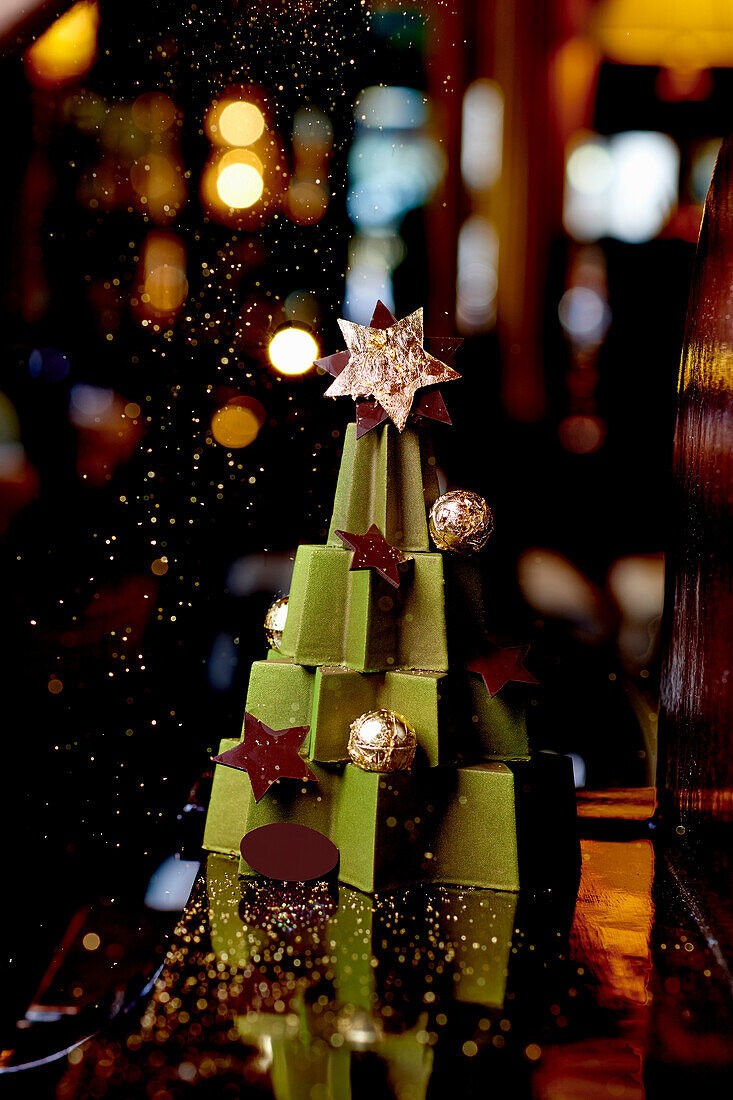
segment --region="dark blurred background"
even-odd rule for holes
[[[139,891],[162,860],[187,839],[185,806],[204,806],[210,753],[240,727],[249,663],[264,654],[263,616],[274,598],[287,592],[295,546],[324,540],[350,402],[321,400],[327,381],[312,361],[342,346],[337,317],[367,323],[378,297],[400,316],[424,304],[427,334],[464,336],[456,363],[465,380],[444,390],[454,427],[434,427],[443,485],[480,491],[495,511],[498,532],[484,562],[494,634],[533,645],[529,663],[543,686],[527,698],[536,747],[573,755],[579,787],[649,786],[654,780],[657,661],[675,393],[687,295],[702,207],[721,138],[732,129],[733,12],[718,4],[612,0],[331,1],[198,3],[82,0],[74,4],[6,4],[0,14],[3,133],[0,356],[0,521],[5,638],[4,787],[14,934],[5,941],[26,982],[79,898]]]

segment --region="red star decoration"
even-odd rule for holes
[[[509,681],[536,684],[540,682],[523,666],[530,648],[529,644],[524,646],[508,647],[493,646],[491,653],[475,659],[466,666],[468,670],[481,675],[489,695],[493,698]]]
[[[361,535],[338,530],[335,532],[346,546],[354,551],[350,570],[373,568],[391,585],[397,589],[400,585],[399,564],[408,560],[406,555],[388,543],[376,524],[372,524],[365,534]]]
[[[417,400],[411,412],[416,416],[432,419],[449,425],[453,424],[439,389],[424,392]],[[357,439],[389,418],[387,413],[375,399],[366,399],[356,401]]]
[[[417,398],[412,411],[415,416],[433,420],[451,425],[452,421],[440,391],[436,389],[421,393]],[[356,409],[357,439],[382,423],[389,419],[388,414],[375,399],[356,400]],[[426,338],[426,351],[449,366],[458,348],[463,343],[463,339],[458,337]],[[323,369],[333,377],[337,377],[344,370],[350,359],[350,352],[346,349],[315,361],[315,365]],[[396,318],[386,306],[379,299],[372,316],[369,327],[387,329],[396,323]]]
[[[255,800],[259,802],[272,784],[280,778],[292,778],[302,782],[311,781],[318,782],[316,777],[298,752],[310,727],[306,726],[293,727],[278,731],[274,731],[254,716],[245,712],[242,742],[232,749],[212,758],[213,762],[248,772]]]

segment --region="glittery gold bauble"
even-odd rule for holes
[[[404,717],[390,710],[380,709],[364,713],[351,724],[348,749],[351,761],[364,770],[385,773],[409,769],[414,759],[417,743],[414,729]]]
[[[288,597],[286,596],[274,601],[267,613],[265,618],[264,625],[268,645],[272,648],[279,650],[282,642],[282,635],[286,620],[288,609]]]
[[[466,490],[455,490],[440,496],[431,508],[429,520],[430,534],[436,546],[440,549],[464,555],[479,551],[484,547],[494,529],[493,515],[485,500],[476,493]]]

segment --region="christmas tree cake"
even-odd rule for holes
[[[348,349],[318,361],[334,378],[327,396],[349,395],[356,400],[356,422],[347,428],[330,527],[325,545],[301,545],[297,550],[289,598],[276,601],[265,622],[270,647],[266,659],[252,664],[241,739],[223,739],[217,757],[203,846],[212,851],[237,857],[254,830],[279,824],[304,826],[330,839],[339,850],[338,878],[366,892],[422,881],[516,891],[523,885],[548,886],[576,868],[575,804],[570,761],[560,756],[531,753],[523,713],[504,704],[499,693],[508,681],[537,683],[524,666],[527,646],[499,647],[490,640],[476,557],[492,533],[492,513],[479,495],[462,489],[440,496],[428,421],[451,423],[438,385],[460,377],[450,364],[460,340],[423,340],[422,309],[399,321],[379,302],[370,326],[339,321]],[[240,872],[248,876],[264,869],[240,859]]]

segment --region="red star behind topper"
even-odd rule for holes
[[[387,542],[376,524],[372,524],[365,534],[361,535],[338,530],[335,532],[345,545],[355,552],[349,570],[373,568],[391,585],[397,589],[400,585],[399,564],[408,560],[407,555]]]
[[[259,802],[272,784],[280,778],[290,778],[305,782],[318,780],[298,751],[310,727],[306,726],[288,728],[280,731],[274,731],[252,715],[245,712],[243,735],[242,741],[232,749],[212,758],[213,762],[247,772],[251,783],[255,801]]]
[[[466,666],[468,670],[481,675],[489,695],[493,697],[510,681],[534,684],[540,683],[523,665],[530,648],[529,644],[524,646],[508,647],[493,646],[491,652],[474,660]]]
[[[420,394],[416,399],[412,412],[416,416],[452,425],[451,419],[439,388]],[[356,400],[356,409],[357,439],[389,419],[389,415],[375,398]],[[457,350],[463,342],[462,338],[456,337],[428,338],[426,340],[427,351],[436,358],[442,360],[446,365],[450,365]],[[343,350],[315,361],[316,365],[334,377],[338,377],[348,364],[351,356],[350,350]],[[370,328],[387,329],[396,323],[396,316],[378,299],[370,324]]]

